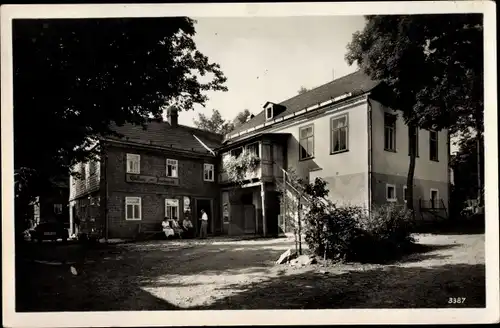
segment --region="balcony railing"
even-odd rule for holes
[[[262,171],[260,163],[256,169],[252,171],[248,170],[245,174],[244,179],[249,181],[255,179],[260,179],[262,175]],[[226,183],[230,182],[227,172],[221,172],[219,176],[219,181],[222,183]]]

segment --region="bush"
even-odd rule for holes
[[[411,213],[402,208],[392,205],[382,206],[373,211],[371,217],[364,208],[356,206],[347,206],[323,205],[314,202],[306,216],[305,241],[312,252],[321,257],[325,256],[329,259],[340,261],[382,262],[387,260],[394,259],[409,251],[414,242],[411,236],[412,220]]]
[[[358,220],[358,227],[361,233],[353,243],[353,249],[357,260],[365,262],[382,262],[397,258],[410,251],[414,244],[414,240],[411,234],[414,224],[412,213],[404,208],[393,204],[384,205],[374,209],[371,216],[360,216]]]

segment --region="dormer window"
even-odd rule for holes
[[[273,118],[273,109],[272,105],[270,106],[266,109],[266,119],[269,120]]]

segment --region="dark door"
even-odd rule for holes
[[[197,216],[198,220],[201,219],[201,210],[203,209],[207,215],[208,217],[208,223],[207,232],[208,234],[212,234],[212,224],[213,220],[212,215],[213,215],[211,207],[211,200],[207,199],[197,199],[196,202],[196,206]],[[199,221],[198,227],[201,225],[201,221]]]

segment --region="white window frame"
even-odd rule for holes
[[[340,115],[331,117],[330,120],[330,154],[334,154],[343,152],[349,150],[349,116],[348,113]],[[346,134],[345,149],[341,149],[336,151],[334,149],[333,137],[335,131],[336,132],[341,129],[345,129],[346,130]],[[340,119],[344,118],[345,116],[345,126],[340,128],[333,128],[333,122]]]
[[[404,203],[407,203],[406,195],[407,185],[404,185],[403,188],[403,197]]]
[[[128,221],[137,221],[142,219],[142,201],[141,197],[125,197],[125,219]],[[134,217],[134,210],[133,210],[131,219],[130,217],[129,219],[128,212],[128,206],[131,205],[134,207],[137,206],[139,207],[139,212],[138,210],[139,217]]]
[[[385,151],[396,152],[396,145],[397,145],[396,141],[397,121],[397,116],[394,114],[388,113],[384,113],[384,149]],[[386,131],[387,129],[391,130],[392,134],[392,138],[388,149],[386,146]],[[387,117],[391,117],[391,119],[394,119],[394,125],[390,126],[386,124],[386,118],[389,118]]]
[[[243,152],[248,153],[250,153],[250,146],[256,145],[256,153],[253,154],[260,158],[260,151],[259,142],[254,142],[245,146]]]
[[[397,193],[396,186],[393,184],[386,184],[386,200],[389,202],[397,202]],[[389,198],[389,187],[392,187],[394,191],[394,198]]]
[[[126,156],[127,173],[132,174],[140,174],[140,155],[138,154],[127,153]],[[131,162],[136,165],[136,167],[132,166],[131,168],[130,163]]]
[[[436,202],[438,202],[439,200],[439,189],[431,188],[430,187],[429,196],[429,201],[431,206],[432,206],[432,193],[435,192],[436,192]],[[436,207],[431,207],[433,208],[438,208],[439,205],[436,203]]]
[[[180,216],[180,204],[179,199],[171,198],[166,198],[165,201],[165,209],[164,207],[165,213],[165,217],[172,219],[174,218],[169,217],[168,212],[168,208],[172,207],[175,208],[176,208],[176,218],[179,219],[180,219],[179,214]],[[167,204],[170,202],[172,202],[176,204],[175,206]]]
[[[85,184],[87,188],[90,186],[90,161],[89,161],[85,163]]]
[[[214,182],[214,175],[215,173],[214,166],[213,164],[205,163],[204,164],[203,177],[204,181]],[[211,173],[211,178],[209,177],[207,178],[206,174],[207,172]]]
[[[178,160],[174,159],[166,159],[166,176],[172,178],[178,178],[179,174],[179,169]],[[173,167],[171,171],[172,171],[172,175],[170,175],[168,174],[168,170],[169,166],[171,166]],[[175,170],[173,168],[175,167]],[[174,170],[175,171],[175,175],[174,172]]]
[[[272,119],[274,115],[273,115],[274,113],[273,106],[270,106],[266,108],[266,120],[268,120]],[[269,114],[270,112],[270,116]]]
[[[305,160],[314,158],[315,151],[314,132],[314,124],[310,124],[306,126],[304,126],[299,128],[299,159],[301,160]],[[302,157],[302,147],[303,147],[301,143],[303,140],[306,140],[306,144],[311,137],[312,139],[312,150],[306,149],[306,153],[310,154],[306,157]],[[309,137],[302,138],[302,131],[307,129],[311,129],[312,133]]]
[[[432,161],[439,161],[439,136],[438,132],[433,130],[429,130],[429,159]],[[431,156],[433,155],[432,152],[431,144],[433,141],[434,140],[436,144],[436,157],[434,158]],[[432,134],[435,133],[435,137],[436,135],[435,141],[432,137]]]

